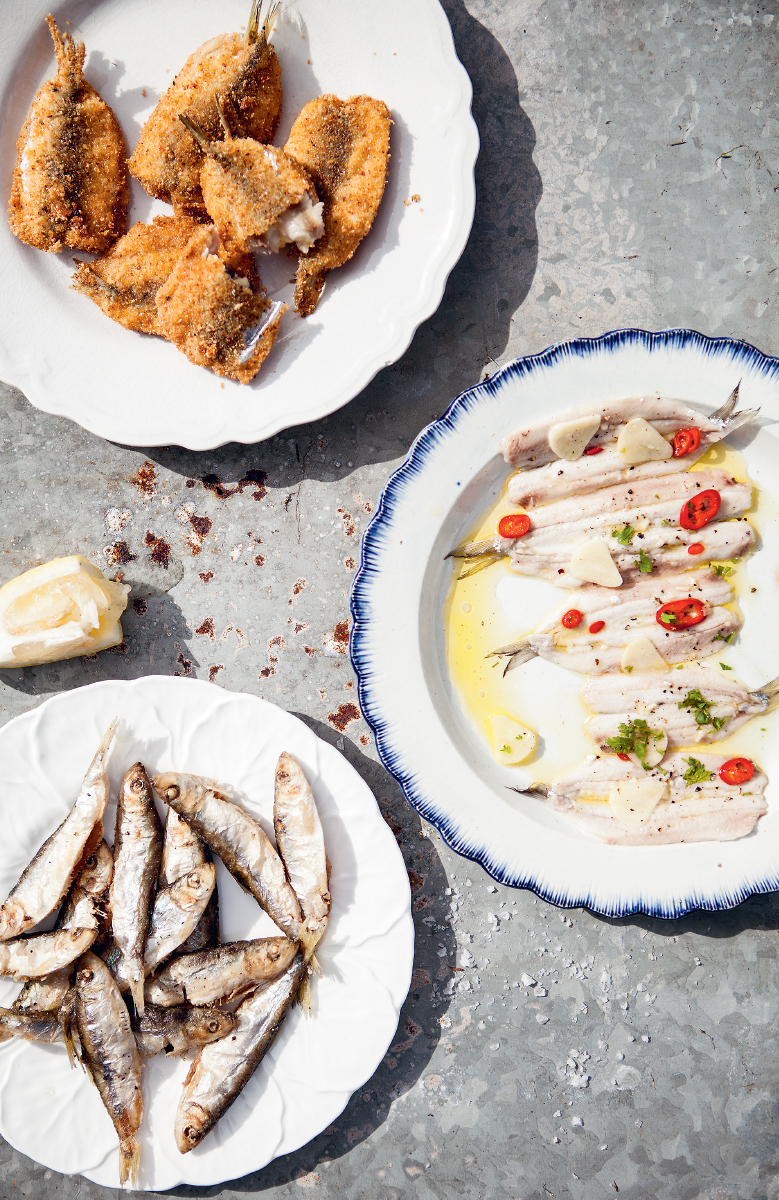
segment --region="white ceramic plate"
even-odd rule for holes
[[[437,0],[395,0],[390,4],[352,0],[286,0],[273,38],[283,69],[284,104],[277,144],[283,144],[297,112],[313,97],[330,91],[343,98],[364,92],[386,101],[393,113],[389,180],[374,227],[348,264],[330,275],[317,311],[304,321],[288,311],[273,351],[250,386],[224,380],[192,364],[169,343],[125,330],[104,316],[90,300],[69,290],[72,254],[44,254],[20,243],[0,220],[0,273],[6,298],[0,338],[0,377],[18,386],[38,408],[73,419],[92,432],[121,443],[146,446],[176,443],[198,451],[234,441],[251,443],[336,410],[356,395],[381,368],[394,362],[406,349],[417,326],[438,308],[448,274],[462,252],[471,226],[475,201],[473,170],[479,138],[470,113],[471,84],[455,53],[449,24]],[[85,76],[114,109],[131,153],[145,118],[191,52],[211,36],[246,27],[250,0],[132,0],[90,0],[52,5],[39,2],[5,6],[0,39],[0,192],[9,197],[18,136],[38,85],[53,74],[53,45],[43,19],[47,11],[87,46]],[[290,302],[294,263],[283,255],[260,258],[259,267],[270,296]],[[131,181],[130,224],[170,210]]]
[[[466,713],[447,673],[442,610],[454,566],[443,556],[468,536],[478,516],[490,508],[510,472],[497,449],[505,434],[550,412],[657,390],[711,413],[741,379],[740,406],[761,408],[760,418],[731,437],[728,443],[744,453],[750,476],[762,491],[758,519],[763,543],[745,564],[756,593],[746,587],[738,599],[746,622],[737,643],[720,654],[751,689],[779,675],[779,636],[777,632],[777,575],[779,561],[779,362],[740,342],[680,330],[657,334],[629,330],[560,345],[509,365],[490,380],[460,395],[441,418],[421,432],[403,465],[390,477],[363,541],[361,566],[352,590],[352,658],[359,677],[361,709],[373,728],[383,764],[395,775],[412,805],[439,829],[453,848],[483,865],[498,881],[531,889],[555,904],[586,907],[613,916],[642,912],[670,918],[694,908],[728,908],[753,893],[779,888],[779,742],[776,712],[734,734],[740,748],[729,753],[752,754],[769,776],[769,811],[750,836],[735,842],[636,848],[607,846],[581,833],[537,799],[507,790],[532,784],[532,769],[500,767]],[[582,677],[539,659],[506,677],[539,734],[566,749],[568,738],[581,736],[583,748],[569,766],[588,753],[579,698]],[[505,644],[531,627],[566,595],[552,585],[514,575],[496,587],[496,604],[517,623],[494,644]]]
[[[1,800],[0,893],[5,896],[43,840],[67,813],[96,747],[114,714],[122,721],[108,765],[113,795],[124,771],[140,757],[150,772],[184,770],[225,781],[272,835],[273,777],[279,752],[286,748],[300,761],[312,785],[331,862],[332,916],[318,956],[324,975],[315,982],[315,1017],[307,1020],[297,1008],[290,1013],[277,1040],[243,1092],[201,1146],[183,1157],[174,1145],[173,1120],[188,1061],[158,1057],[144,1062],[141,1188],[161,1192],[180,1183],[206,1185],[238,1178],[307,1143],[339,1115],[352,1093],[371,1076],[390,1044],[410,982],[414,939],[408,880],[403,860],[367,786],[343,757],[291,715],[265,701],[198,681],[149,676],[133,682],[100,682],[51,699],[0,730],[4,783]],[[118,1139],[96,1091],[81,1071],[69,1069],[64,1048],[14,1040],[0,1047],[0,1133],[10,1144],[38,1162],[64,1173],[79,1173],[104,1186],[118,1187]],[[217,862],[222,940],[271,935],[276,927]],[[0,1004],[8,1005],[19,986],[2,980]],[[115,817],[112,802],[105,823],[110,838]]]

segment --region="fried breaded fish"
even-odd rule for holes
[[[96,254],[106,249],[124,232],[128,199],[125,143],[117,119],[95,90],[83,77],[85,45],[60,32],[50,14],[46,19],[54,41],[58,74],[39,88],[17,142],[17,158],[9,207],[9,221],[12,232],[22,241],[38,249],[57,253],[66,247]]]
[[[179,262],[157,295],[157,326],[160,333],[174,344],[196,365],[206,366],[216,374],[248,383],[256,373],[269,352],[277,336],[280,318],[287,307],[279,302],[270,302],[258,283],[254,286],[250,278],[226,267],[219,253],[219,236],[215,225],[199,226],[190,240]]]
[[[200,178],[204,204],[209,215],[217,226],[221,239],[251,250],[277,251],[292,242],[304,255],[324,231],[322,216],[323,203],[319,201],[311,178],[294,160],[275,147],[262,145],[252,138],[233,138],[227,120],[223,119],[225,138],[219,141],[210,141],[191,119],[182,114],[181,119],[198,142],[205,156]]]
[[[295,294],[295,309],[304,317],[313,312],[319,300],[328,272],[347,262],[372,226],[383,194],[387,175],[391,113],[383,102],[364,95],[356,96],[344,101],[333,95],[323,95],[307,104],[295,120],[284,151],[309,172],[324,204],[323,216],[325,232],[313,250],[298,264]]]
[[[278,129],[282,102],[281,66],[268,40],[279,5],[271,3],[263,24],[259,24],[262,0],[253,0],[247,33],[223,34],[205,43],[190,56],[145,123],[128,168],[150,195],[173,204],[175,209],[206,218],[199,182],[204,153],[178,116],[186,113],[209,138],[218,139],[222,133],[217,97],[228,112],[236,137],[250,137],[262,143],[270,142]]]
[[[72,288],[92,299],[105,314],[128,329],[153,334],[161,334],[157,320],[156,295],[182,257],[192,235],[202,227],[189,216],[182,214],[178,216],[156,216],[151,224],[138,223],[103,256],[89,263],[80,262],[72,278]],[[253,287],[260,287],[252,256],[233,249],[229,253],[220,246],[220,255],[227,265],[249,279]]]

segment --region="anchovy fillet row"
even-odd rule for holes
[[[235,1000],[281,974],[291,964],[298,947],[286,937],[280,936],[229,943],[173,958],[146,981],[146,1000],[154,1005],[166,1007],[188,1004],[204,1005]]]
[[[153,790],[143,765],[137,761],[127,772],[121,782],[117,803],[114,849],[114,875],[111,891],[111,909],[114,940],[122,955],[123,973],[128,980],[136,1011],[142,1015],[144,1010],[144,955],[162,849],[162,831],[155,805]]]
[[[294,941],[300,941],[302,919],[298,900],[287,879],[283,863],[261,826],[247,811],[197,776],[171,773],[154,776],[153,783],[159,796],[185,818],[199,836],[222,861],[237,880],[258,902],[284,933]]]
[[[236,1099],[252,1075],[275,1038],[289,1009],[295,1001],[305,970],[304,956],[298,953],[292,964],[282,976],[260,988],[242,1002],[236,1012],[237,1024],[230,1037],[201,1048],[185,1081],[175,1120],[176,1143],[181,1153],[186,1153],[199,1144],[213,1126]]]
[[[102,837],[102,819],[109,797],[109,786],[105,768],[105,761],[118,725],[116,719],[107,731],[88,770],[71,812],[40,848],[0,908],[0,943],[29,930],[54,911],[69,888],[83,858]]]

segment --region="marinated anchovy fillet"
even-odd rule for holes
[[[109,786],[105,768],[105,761],[118,724],[115,719],[104,737],[86,775],[72,810],[58,828],[41,847],[0,909],[0,941],[5,941],[30,929],[41,921],[57,907],[76,874],[83,856],[102,838],[102,818],[109,798]]]
[[[287,879],[283,863],[259,823],[240,806],[196,776],[170,773],[155,776],[153,782],[158,795],[181,815],[220,858],[238,881],[258,902],[288,937],[295,941],[300,939],[302,919],[298,900]]]
[[[187,823],[169,806],[166,811],[165,832],[158,884],[160,889],[171,884],[184,875],[211,861],[210,851],[201,841]],[[191,934],[173,953],[179,954],[195,952],[219,943],[219,912],[218,891],[215,885],[204,914]]]
[[[117,803],[114,849],[114,875],[111,890],[111,909],[114,940],[122,955],[123,974],[128,981],[136,1010],[142,1016],[144,1009],[144,955],[162,850],[162,830],[155,806],[154,793],[143,765],[138,761],[127,772],[121,782]]]
[[[160,1008],[149,1004],[144,1014],[133,1021],[133,1030],[141,1057],[151,1057],[159,1053],[173,1056],[180,1055],[192,1048],[197,1048],[221,1038],[232,1032],[238,1019],[233,1015],[214,1008],[198,1008],[189,1006],[174,1008]]]
[[[129,1014],[113,977],[104,963],[93,954],[87,953],[80,962],[76,977],[76,1021],[83,1059],[119,1136],[119,1175],[121,1184],[136,1185],[140,1160],[141,1147],[138,1135],[143,1113],[143,1098],[141,1086],[141,1060],[131,1026]]]
[[[27,1040],[51,1044],[64,1042],[63,1030],[56,1015],[49,1011],[32,1009],[22,1010],[0,1008],[0,1043],[15,1037]]]
[[[204,43],[188,59],[145,123],[128,168],[149,194],[201,219],[206,217],[200,185],[203,154],[197,142],[178,117],[186,113],[212,140],[220,137],[222,132],[218,106],[219,101],[228,113],[236,136],[264,143],[271,142],[278,128],[282,103],[281,68],[269,38],[278,5],[272,5],[261,24],[259,0],[254,0],[246,33],[223,34]]]
[[[185,1004],[204,1005],[235,1000],[281,974],[291,964],[298,947],[286,937],[272,937],[230,943],[172,959],[145,983],[147,1002],[166,1007]]]
[[[663,759],[662,768],[647,772],[630,762],[623,762],[614,754],[588,756],[579,768],[560,779],[546,791],[547,803],[594,837],[615,845],[657,845],[708,840],[733,840],[747,835],[768,808],[763,793],[768,780],[758,769],[742,786],[723,783],[718,773],[727,760],[725,756],[698,752],[694,759],[683,753],[670,754]],[[654,781],[664,789],[660,800],[646,817],[624,822],[609,799],[616,787],[637,780],[643,782]]]
[[[57,77],[44,83],[37,92],[27,120],[19,136],[9,211],[11,231],[25,243],[45,251],[59,252],[64,246],[93,253],[105,250],[124,230],[128,197],[125,144],[116,116],[82,75],[86,47],[67,34],[61,35],[51,15],[46,18],[54,41],[57,63]]]
[[[306,962],[310,961],[327,927],[331,903],[328,881],[327,860],[321,823],[310,786],[301,767],[289,753],[283,751],[279,758],[275,775],[274,824],[277,845],[290,881],[299,902],[303,919],[300,940]]]
[[[365,95],[355,96],[344,102],[332,94],[318,97],[304,106],[293,125],[283,152],[303,167],[313,180],[317,194],[323,202],[324,233],[306,256],[300,259],[296,274],[295,306],[298,313],[305,317],[316,309],[328,273],[348,261],[372,226],[385,188],[389,157],[391,114],[385,103]]]
[[[275,1038],[290,1007],[294,1003],[305,969],[303,954],[298,954],[292,964],[282,976],[257,990],[240,1005],[236,1013],[237,1025],[229,1037],[204,1047],[198,1054],[186,1078],[175,1121],[175,1136],[179,1152],[185,1153],[197,1146],[241,1092]]]

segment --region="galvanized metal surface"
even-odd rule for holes
[[[646,919],[607,921],[582,911],[561,912],[525,893],[496,888],[481,871],[453,855],[408,807],[380,765],[360,714],[347,653],[348,597],[363,529],[385,480],[420,429],[461,390],[515,355],[539,350],[556,340],[628,325],[654,329],[679,325],[744,338],[768,353],[777,348],[777,262],[777,3],[578,3],[560,0],[444,0],[460,54],[474,82],[474,110],[482,137],[475,227],[438,312],[418,333],[408,353],[339,414],[254,447],[231,446],[200,455],[171,448],[146,452],[107,444],[63,420],[40,415],[13,388],[2,389],[0,580],[53,556],[78,552],[134,583],[123,647],[87,660],[0,674],[2,721],[35,706],[49,695],[99,679],[179,672],[261,695],[295,712],[345,753],[373,788],[405,854],[412,878],[418,945],[414,981],[393,1046],[377,1072],[334,1125],[299,1152],[224,1187],[174,1189],[181,1196],[445,1197],[706,1200],[776,1200],[779,1190],[777,1133],[776,896],[757,898],[726,914],[697,914],[669,924]],[[4,1146],[0,1158],[0,1197],[94,1199],[109,1193],[81,1179],[56,1176]]]

